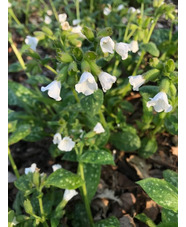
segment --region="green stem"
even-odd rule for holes
[[[120,61],[117,59],[115,62],[114,67],[112,73],[112,75],[115,75],[117,66],[119,65]]]
[[[25,24],[27,25],[28,24],[29,10],[30,0],[27,0],[26,9],[26,15]]]
[[[144,8],[144,2],[142,2],[141,5],[141,17],[143,20]]]
[[[77,93],[73,87],[72,90],[72,91],[75,98],[78,104],[79,102],[80,104],[80,100],[77,94]]]
[[[40,197],[38,198],[40,210],[41,213],[42,223],[44,227],[48,227],[48,225],[45,219],[45,216],[43,206],[42,197]]]
[[[134,70],[132,74],[133,76],[136,75],[138,69],[141,63],[146,52],[143,50],[142,51],[140,57]]]
[[[93,0],[90,0],[90,13],[94,12],[93,11],[94,6],[93,5]]]
[[[101,110],[100,110],[99,114],[100,118],[100,120],[103,126],[106,127],[107,127],[107,124],[104,116]]]
[[[144,44],[145,42],[147,44],[150,40],[152,33],[159,18],[160,17],[156,17],[151,27],[146,40],[144,40]],[[141,63],[146,52],[143,50],[141,53],[141,55],[133,72],[132,75],[136,75],[138,69]]]
[[[14,52],[20,64],[24,71],[26,68],[26,67],[23,59],[20,53],[14,43],[12,39],[10,37],[9,41]]]
[[[92,227],[94,227],[94,224],[92,215],[89,202],[88,198],[87,193],[86,183],[84,183],[81,188],[82,193],[84,200],[85,208],[89,219],[90,225]],[[85,181],[84,171],[83,167],[83,163],[79,162],[79,164],[78,168],[81,178]]]
[[[21,25],[21,23],[16,16],[12,8],[9,8],[9,12],[12,17],[18,25]]]
[[[11,154],[11,152],[8,146],[8,156],[13,170],[18,180],[19,176],[20,177],[19,173],[17,169],[17,167]]]
[[[130,22],[128,22],[126,28],[124,35],[123,42],[127,42],[127,38],[130,25]]]
[[[80,19],[80,15],[79,6],[79,0],[75,0],[76,11],[76,15],[77,19]]]
[[[52,0],[49,0],[51,6],[54,14],[57,21],[59,21],[58,15],[55,7]]]
[[[52,72],[57,75],[58,74],[56,70],[53,69],[53,68],[48,65],[44,65],[44,67],[48,69]]]

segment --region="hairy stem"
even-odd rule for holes
[[[79,0],[75,0],[76,12],[76,16],[78,20],[80,19],[80,15],[79,6]]]
[[[17,167],[11,154],[11,152],[8,146],[8,156],[13,170],[18,180],[19,176],[20,177],[19,173],[17,169]]]
[[[49,0],[51,6],[55,17],[57,21],[59,21],[57,12],[52,0]]]

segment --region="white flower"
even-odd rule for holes
[[[9,9],[12,5],[9,1],[8,3],[8,7]]]
[[[46,91],[47,90],[48,90],[48,94],[49,96],[57,101],[60,101],[61,100],[60,93],[61,86],[61,82],[59,81],[54,80],[54,81],[50,83],[50,84],[45,87],[42,86],[41,89],[42,92]]]
[[[14,217],[11,223],[12,226],[15,226],[20,223],[18,221],[17,223],[16,217]]]
[[[98,122],[94,128],[93,131],[97,134],[99,134],[105,132],[105,131],[102,125],[100,125],[102,124]]]
[[[128,21],[126,17],[122,17],[121,21],[122,21],[123,24],[126,24]]]
[[[115,45],[115,49],[118,54],[122,57],[122,61],[123,60],[127,59],[128,55],[128,51],[130,51],[130,45],[126,43],[120,42],[121,43],[116,43]]]
[[[103,14],[107,16],[108,15],[110,14],[111,10],[109,7],[105,7],[103,11]]]
[[[152,98],[149,98],[152,100],[147,102],[147,107],[149,107],[153,106],[156,112],[162,112],[160,111],[170,112],[172,109],[172,107],[168,102],[167,94],[165,92],[161,91]]]
[[[107,73],[102,71],[98,76],[100,82],[103,90],[105,92],[111,88],[113,83],[117,82],[116,81],[116,77],[111,75]]]
[[[82,93],[87,96],[93,94],[96,89],[97,91],[98,87],[98,86],[95,80],[95,79],[92,74],[88,72],[84,72],[81,76],[79,81],[78,84],[75,85],[75,89],[78,93]]]
[[[50,17],[53,13],[52,10],[47,10],[47,13]]]
[[[62,23],[61,22],[61,26],[63,30],[69,30],[71,27],[67,21],[66,21]]]
[[[117,7],[117,11],[119,11],[123,9],[124,8],[123,4],[121,4]]]
[[[63,167],[59,164],[56,164],[52,165],[53,172],[54,172],[58,169],[62,168]]]
[[[138,9],[133,8],[135,7],[130,7],[128,10],[128,13],[135,13],[135,11],[138,15],[141,11]]]
[[[58,145],[59,150],[64,151],[70,151],[74,148],[75,144],[74,140],[73,142],[72,139],[69,137],[64,137],[60,142]]]
[[[75,190],[70,190],[66,189],[63,196],[63,200],[67,201],[67,202],[76,195],[79,193]]]
[[[46,15],[44,21],[46,24],[50,24],[52,20],[51,19],[50,17]]]
[[[30,45],[30,48],[35,51],[36,51],[36,47],[38,43],[38,39],[35,37],[27,36],[25,40],[25,43],[28,45]]]
[[[106,52],[110,53],[114,53],[114,47],[115,45],[113,40],[108,36],[101,38],[100,43],[101,48],[103,52],[104,53],[108,53]]]
[[[36,169],[37,168],[35,163],[34,163],[30,166],[32,167],[26,168],[25,169],[25,174],[27,174],[31,172],[32,173],[34,173]]]
[[[73,26],[71,32],[79,35],[80,37],[85,38],[86,38],[86,36],[82,34],[81,29],[82,31],[82,27],[79,25],[78,25],[74,27]]]
[[[74,26],[80,23],[82,21],[79,19],[74,19],[72,22],[72,23]]]
[[[138,43],[136,40],[132,40],[134,41],[131,41],[130,45],[129,43],[130,47],[130,52],[131,50],[134,54],[135,53],[139,50]]]
[[[65,22],[67,18],[67,14],[63,13],[64,14],[59,14],[58,17],[60,23],[61,23]]]
[[[62,139],[61,134],[60,133],[56,133],[53,138],[53,143],[55,144],[59,144]]]
[[[133,86],[133,90],[135,91],[139,91],[139,87],[146,82],[145,81],[145,80],[142,75],[139,75],[135,76],[131,76],[127,77],[129,78],[129,83]]]

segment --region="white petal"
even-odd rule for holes
[[[62,139],[61,134],[60,133],[56,133],[53,138],[53,143],[55,144],[59,144]]]
[[[133,86],[133,90],[135,91],[139,91],[139,87],[146,82],[145,81],[145,80],[142,75],[139,75],[135,76],[131,76],[127,77],[129,78],[129,83]]]
[[[29,172],[34,173],[36,169],[36,164],[34,163],[30,166],[32,167],[26,168],[25,169],[25,174],[28,174]]]
[[[54,172],[58,169],[62,168],[63,167],[59,164],[56,164],[52,165],[53,172]]]
[[[151,97],[151,101],[147,102],[147,107],[153,106],[155,111],[158,112],[163,112],[161,111],[170,112],[172,109],[172,107],[168,102],[167,94],[164,92],[160,92],[157,94],[152,99]]]
[[[50,17],[53,13],[52,10],[47,10],[47,13]]]
[[[68,22],[66,21],[64,22],[62,22],[61,25],[62,29],[65,30],[69,30],[71,28]]]
[[[50,84],[45,87],[42,86],[41,89],[42,93],[43,92],[47,90],[48,90],[48,93],[49,97],[50,97],[56,100],[56,101],[60,101],[61,99],[60,94],[61,86],[61,82],[59,81],[54,80],[54,81],[50,83]]]
[[[119,11],[123,9],[124,8],[123,4],[121,4],[117,7],[117,11]]]
[[[74,19],[72,22],[72,23],[74,26],[79,24],[81,21],[80,19]]]
[[[118,54],[122,57],[122,60],[126,60],[124,59],[128,58],[128,52],[130,49],[130,45],[126,43],[120,42],[121,43],[116,43],[115,45],[115,49]]]
[[[102,124],[98,122],[94,128],[93,131],[97,134],[99,134],[105,132],[105,131],[102,125],[100,125]]]
[[[98,76],[100,82],[103,90],[105,92],[111,88],[113,83],[117,82],[116,81],[116,77],[111,75],[107,73],[102,71]]]
[[[67,18],[67,14],[63,13],[64,14],[59,14],[58,16],[60,24],[61,23],[65,22]]]
[[[97,84],[92,74],[88,72],[84,72],[81,76],[79,81],[78,84],[75,85],[75,89],[78,93],[82,93],[87,96],[93,94],[95,90],[99,89],[98,88]]]
[[[103,37],[100,41],[100,45],[103,52],[104,53],[114,53],[114,48],[115,44],[113,40],[108,36],[107,37]]]
[[[70,151],[74,148],[75,144],[75,141],[74,143],[70,137],[64,137],[60,142],[58,145],[58,148],[62,151]]]
[[[139,50],[138,43],[136,40],[133,40],[130,44],[130,50],[134,53],[135,53]]]
[[[25,43],[28,45],[30,45],[30,48],[35,51],[36,51],[36,47],[38,43],[38,39],[35,37],[27,36],[25,40]]]
[[[52,20],[51,19],[50,17],[46,15],[44,21],[46,24],[50,24]]]
[[[103,11],[104,16],[105,15],[109,15],[111,11],[111,9],[107,7],[105,7]]]
[[[70,190],[66,189],[63,196],[63,200],[68,201],[76,195],[79,193],[75,190]]]

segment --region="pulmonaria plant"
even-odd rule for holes
[[[59,81],[54,80],[54,81],[50,83],[50,84],[45,87],[42,86],[41,89],[42,92],[44,92],[48,90],[48,93],[49,97],[50,97],[56,100],[57,101],[61,101],[60,93],[61,89],[61,82]]]
[[[171,111],[172,109],[172,107],[168,102],[167,94],[165,92],[161,91],[152,98],[149,98],[152,100],[147,102],[147,107],[149,107],[153,106],[155,111],[158,112],[160,112],[165,111],[166,113]]]
[[[35,172],[37,168],[36,163],[34,163],[30,166],[32,167],[25,168],[25,174],[32,173],[34,173]]]

